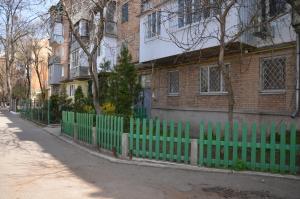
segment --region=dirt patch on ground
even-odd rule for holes
[[[206,188],[202,188],[203,191],[207,193],[214,193],[223,198],[231,198],[250,199],[255,199],[259,198],[266,199],[281,199],[281,198],[271,195],[270,192],[266,191],[236,191],[230,188],[220,187],[208,187]]]

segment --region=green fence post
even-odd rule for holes
[[[47,114],[47,122],[49,126],[50,122],[50,100],[48,100],[47,107],[47,111],[48,109]]]
[[[254,170],[256,169],[256,123],[253,123],[252,127],[251,148],[251,169]]]
[[[166,160],[167,150],[166,152],[167,146],[166,147],[167,139],[167,121],[165,120],[163,120],[163,144],[162,151],[163,159],[164,161]]]
[[[221,144],[220,140],[221,128],[221,124],[219,121],[216,125],[216,152],[215,156],[216,156],[215,162],[215,166],[218,167],[220,166],[220,148]]]
[[[199,126],[200,127],[199,134],[199,144],[198,142],[199,146],[199,165],[202,166],[204,165],[204,141],[205,127],[204,122],[201,122]]]
[[[159,151],[160,147],[160,122],[157,118],[156,123],[155,131],[156,129],[155,144],[155,158],[157,161],[160,157],[160,149]]]
[[[270,168],[271,172],[275,172],[276,170],[276,164],[275,160],[276,150],[276,126],[274,122],[272,122],[270,132]]]
[[[207,166],[210,167],[212,162],[212,135],[213,127],[211,122],[209,122],[208,125],[208,129],[207,144],[207,152],[206,156],[207,160]]]
[[[148,157],[151,159],[152,159],[153,149],[152,145],[153,147],[153,121],[151,118],[149,121],[149,153]]]
[[[265,124],[262,124],[261,129],[261,133],[260,150],[260,167],[261,171],[264,171],[266,168],[265,162],[266,160],[266,128]]]
[[[189,122],[186,122],[185,127],[185,137],[184,142],[185,140],[184,147],[184,161],[187,165],[189,162],[189,156],[190,158],[189,154],[190,150],[189,148],[190,144],[190,126]]]
[[[238,127],[238,123],[236,122],[234,122],[233,127],[233,160],[232,165],[236,165],[238,157],[238,132],[239,128]]]
[[[286,148],[285,150],[286,142],[286,125],[283,123],[281,123],[280,128],[280,172],[283,173],[285,172],[285,168],[286,164],[285,165],[286,157],[285,159],[286,153]]]
[[[290,166],[289,164],[290,173],[291,173],[295,174],[296,172],[296,126],[293,122],[290,126]]]

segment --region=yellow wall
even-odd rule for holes
[[[75,80],[74,81],[65,83],[64,84],[66,87],[67,94],[69,97],[70,98],[74,99],[74,95],[72,96],[70,96],[70,86],[73,85],[74,85],[74,93],[75,95],[75,91],[79,85],[80,87],[81,85],[83,93],[86,98],[88,94],[88,80],[81,81]]]

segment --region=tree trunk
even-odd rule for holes
[[[90,56],[88,59],[89,63],[89,69],[92,77],[93,85],[93,101],[94,107],[96,111],[97,114],[100,114],[101,112],[101,110],[99,100],[99,84],[97,68],[96,53],[94,56]]]
[[[226,28],[225,30],[226,24],[226,14],[224,18],[223,16],[220,20],[220,47],[218,60],[218,64],[219,68],[221,71],[225,82],[225,86],[227,90],[228,94],[228,118],[230,125],[230,130],[232,130],[233,126],[233,113],[235,101],[234,100],[234,94],[232,86],[231,78],[230,73],[230,68],[227,68],[225,64],[224,64],[225,44],[225,34]]]
[[[43,85],[42,84],[40,74],[38,70],[38,68],[36,68],[37,78],[38,76],[39,85],[41,90],[42,102],[44,102],[45,98],[45,94]]]
[[[31,95],[31,85],[30,70],[29,66],[28,64],[26,68],[27,74],[28,87],[27,94],[27,98],[29,99]]]

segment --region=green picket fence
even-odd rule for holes
[[[133,117],[136,118],[141,118],[139,119],[147,118],[147,112],[146,108],[142,107],[135,107],[133,113]]]
[[[107,149],[112,151],[114,150],[119,154],[121,154],[121,142],[123,130],[124,126],[123,127],[124,121],[124,117],[105,115],[97,115],[96,118],[96,125],[97,145],[101,147],[102,148]]]
[[[74,135],[74,127],[75,119],[74,115],[75,116],[74,112],[70,112],[64,111],[63,110],[62,115],[61,129],[62,133],[63,133],[69,136],[73,137]]]
[[[76,113],[76,119],[78,136],[77,140],[90,144],[92,144],[92,131],[94,120],[95,115],[94,114],[82,113]]]
[[[133,156],[146,158],[160,160],[168,161],[189,163],[190,151],[190,126],[189,122],[184,125],[180,122],[175,125],[174,121],[167,122],[166,120],[161,121],[149,119],[151,120],[144,119],[140,120],[139,118],[135,119],[131,118],[130,123],[129,146],[130,152]]]
[[[285,173],[284,172],[296,173],[300,169],[296,166],[297,152],[299,155],[300,148],[297,144],[296,128],[295,124],[291,124],[288,129],[286,125],[282,122],[279,126],[278,131],[274,123],[267,125],[263,124],[259,126],[254,123],[253,125],[249,126],[246,123],[240,126],[235,122],[231,133],[229,123],[226,123],[223,127],[220,122],[214,125],[209,122],[207,126],[201,121],[198,143],[199,166],[204,165],[210,167],[216,167],[235,168],[255,170],[277,172]]]

